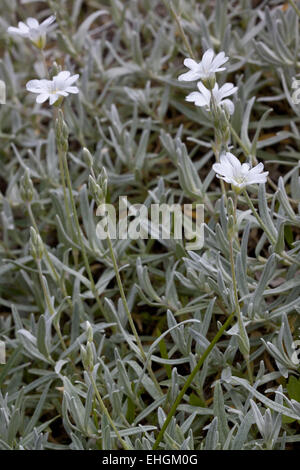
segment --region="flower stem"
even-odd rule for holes
[[[46,60],[45,53],[43,49],[40,49],[41,56],[43,65],[45,72],[46,77],[47,75],[47,79],[49,79],[50,78],[48,69]]]
[[[124,450],[130,450],[129,446],[127,444],[122,438],[111,417],[103,401],[99,392],[95,381],[91,372],[89,372],[89,377],[91,381],[94,391],[100,405],[102,411],[106,416],[112,428],[116,435]]]
[[[157,450],[165,432],[168,426],[187,390],[190,386],[197,373],[222,335],[231,324],[235,314],[233,311],[227,319],[223,326],[221,327],[216,335],[201,357],[197,364],[189,376],[184,385],[181,391],[178,395],[168,414],[168,415],[161,429],[153,446],[153,450]]]
[[[180,19],[170,1],[168,2],[165,0],[163,0],[163,4],[164,3],[166,7],[170,12],[177,25],[180,34],[187,50],[190,57],[195,60],[196,58],[191,47],[188,39],[185,33],[181,24]]]
[[[94,296],[98,305],[100,312],[105,316],[105,311],[99,296],[97,292],[95,284],[90,267],[86,251],[83,240],[80,226],[75,204],[70,176],[67,159],[66,152],[61,152],[62,156],[64,171],[66,177],[70,200],[73,214],[75,223],[76,224],[77,234],[81,249],[84,262],[91,286],[91,289]]]
[[[292,7],[295,11],[298,16],[300,17],[300,11],[298,7],[296,5],[294,1],[295,0],[288,0],[288,2]]]

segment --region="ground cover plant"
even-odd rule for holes
[[[1,213],[0,276],[0,449],[5,450],[154,450],[295,450],[300,440],[299,316],[300,310],[300,131],[300,60],[299,37],[300,6],[298,1],[256,0],[73,0],[1,0],[0,37],[0,209]],[[171,237],[164,237],[165,219],[160,219],[159,236],[116,238],[99,236],[100,205],[110,203],[120,217],[119,197],[129,212],[127,221],[135,233],[146,229],[138,206],[190,204],[190,221],[195,220],[198,206],[203,207],[202,241],[176,238],[174,214],[170,217]]]

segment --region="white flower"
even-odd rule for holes
[[[231,83],[225,83],[220,89],[217,82],[211,91],[204,86],[202,82],[198,82],[197,85],[199,92],[193,92],[189,94],[185,99],[190,102],[194,102],[196,106],[202,107],[205,106],[209,111],[211,108],[211,94],[213,94],[214,99],[216,106],[225,106],[229,113],[229,114],[233,114],[234,110],[234,105],[231,100],[224,98],[233,94],[239,89]]]
[[[268,172],[263,172],[265,166],[261,163],[250,169],[250,165],[246,163],[241,164],[239,160],[232,153],[228,152],[223,152],[220,157],[220,163],[216,163],[213,165],[213,169],[216,173],[218,178],[222,179],[226,182],[237,188],[241,189],[245,187],[250,184],[255,184],[266,183],[268,174]]]
[[[60,97],[68,96],[69,93],[73,94],[77,94],[79,91],[76,86],[72,86],[75,81],[79,78],[78,74],[71,76],[70,71],[61,71],[58,75],[54,76],[52,80],[43,79],[41,80],[32,80],[27,82],[26,86],[27,90],[33,93],[37,93],[38,95],[36,99],[36,103],[43,103],[49,98],[50,105],[54,104]]]
[[[215,53],[212,49],[208,49],[204,54],[200,63],[198,63],[194,60],[189,58],[184,60],[184,65],[190,69],[190,71],[183,74],[178,77],[178,81],[192,81],[200,79],[207,79],[214,75],[217,72],[225,70],[225,68],[221,66],[228,61],[228,57],[226,57],[224,52],[219,53],[214,57]]]
[[[28,38],[40,49],[44,48],[46,41],[46,34],[49,27],[55,20],[55,16],[53,15],[44,20],[40,25],[36,19],[31,17],[26,20],[26,23],[22,22],[18,22],[18,28],[14,27],[9,27],[7,31],[11,34],[18,35],[24,38]]]

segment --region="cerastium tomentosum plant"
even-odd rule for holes
[[[6,103],[0,106],[1,169],[0,174],[1,243],[0,248],[0,341],[5,342],[6,364],[0,364],[0,449],[82,449],[194,450],[291,449],[300,441],[299,322],[300,305],[299,121],[297,79],[300,66],[298,2],[273,0],[266,2],[210,0],[99,2],[4,2],[0,24],[0,78],[6,87]],[[186,239],[178,236],[176,210],[189,204],[189,226],[196,226],[198,205],[204,205],[202,244],[190,250]],[[136,238],[111,236],[99,237],[99,222],[105,221],[105,207],[114,209],[117,219],[135,230]],[[154,238],[142,211],[156,206],[160,210]]]

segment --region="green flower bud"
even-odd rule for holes
[[[54,62],[49,72],[50,77],[51,79],[55,76],[59,74],[59,71],[60,73],[62,69],[60,65],[57,64],[57,62]]]
[[[89,372],[92,372],[94,367],[94,356],[91,343],[88,343],[86,347],[85,349],[85,347],[81,345],[80,348],[81,359],[85,370]]]
[[[58,149],[66,153],[68,150],[68,134],[69,136],[68,128],[64,120],[63,113],[61,110],[59,110],[57,120],[56,118],[55,126],[56,138]]]
[[[86,358],[88,369],[86,369],[90,371],[91,372],[92,372],[94,367],[94,355],[92,347],[92,343],[88,342],[86,348],[86,352],[87,356]]]
[[[80,345],[80,350],[81,360],[85,369],[88,369],[87,354],[85,347],[82,345]]]
[[[103,201],[103,194],[100,187],[95,180],[90,174],[89,177],[89,185],[88,183],[89,192],[93,199],[96,201],[97,205],[100,205]]]
[[[228,216],[232,215],[233,217],[235,212],[234,206],[234,203],[231,197],[229,197],[228,200],[227,204],[227,208]]]
[[[105,168],[103,167],[100,174],[97,179],[101,188],[106,200],[107,190],[107,174]]]
[[[89,169],[91,169],[93,166],[93,157],[87,148],[83,148],[83,158]]]
[[[32,256],[36,261],[42,259],[44,250],[44,246],[42,240],[40,236],[33,227],[30,227],[30,251]]]
[[[29,171],[27,168],[26,170],[20,181],[20,193],[21,197],[24,202],[31,202],[33,198],[34,193],[34,189],[32,181],[30,177]]]
[[[97,180],[95,180],[90,174],[89,179],[89,191],[94,200],[96,201],[97,205],[101,205],[102,204],[106,201],[107,191],[107,176],[106,172],[104,168],[102,168],[101,172],[97,178]]]
[[[91,325],[87,320],[86,325],[87,341],[91,343],[93,342],[93,330]]]

